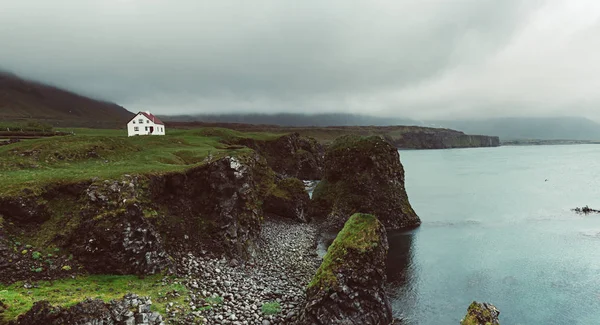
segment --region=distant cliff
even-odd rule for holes
[[[266,132],[278,134],[295,133],[317,139],[321,143],[327,144],[342,136],[349,135],[372,136],[382,136],[398,148],[411,149],[436,149],[482,147],[495,147],[500,146],[500,140],[497,136],[469,135],[462,132],[450,129],[398,125],[392,126],[342,126],[320,127],[288,127],[273,125],[265,125],[230,123],[181,122],[169,122],[170,127],[183,128],[214,127],[220,127],[232,129],[244,132]]]
[[[443,130],[436,132],[407,132],[395,137],[393,136],[387,137],[397,148],[420,149],[433,149],[456,148],[483,147],[495,147],[500,146],[500,141],[499,137],[478,135],[468,135],[461,132],[448,130],[449,131]]]

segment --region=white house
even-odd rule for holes
[[[127,126],[128,132],[128,136],[141,135],[165,135],[165,126],[163,122],[158,118],[149,112],[147,111],[145,112],[140,112],[132,119],[128,122]]]

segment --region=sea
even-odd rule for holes
[[[490,148],[435,150],[400,150],[400,159],[405,169],[407,193],[412,206],[422,220],[422,225],[414,231],[389,233],[388,278],[394,313],[409,325],[431,325],[458,324],[472,301],[493,303],[500,311],[500,320],[502,325],[551,325],[600,324],[600,214],[579,215],[572,208],[587,206],[600,209],[600,145],[557,145],[553,146],[509,146]]]

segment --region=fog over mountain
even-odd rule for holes
[[[387,117],[436,120],[503,117],[580,116],[600,121],[600,94],[596,86],[600,81],[600,1],[539,0],[417,1],[412,0],[352,1],[205,0],[83,0],[0,0],[0,69],[96,98],[118,103],[132,111],[149,110],[159,114],[252,113],[348,113]]]

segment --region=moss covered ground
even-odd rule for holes
[[[363,254],[378,246],[380,241],[379,234],[379,228],[381,224],[374,215],[366,214],[362,214],[358,213],[351,216],[328,249],[322,263],[317,272],[308,286],[309,289],[314,287],[326,289],[335,286],[337,283],[336,273],[338,268],[344,264],[346,257],[350,252],[354,254]]]
[[[61,130],[75,133],[74,135],[27,140],[14,144],[0,147],[0,195],[16,194],[25,188],[35,189],[50,184],[75,182],[94,178],[109,179],[125,174],[134,174],[157,173],[182,170],[202,163],[209,157],[215,158],[247,151],[248,149],[224,144],[228,140],[241,137],[248,137],[258,139],[271,139],[281,135],[266,133],[246,133],[220,128],[205,128],[189,130],[172,130],[165,136],[145,136],[127,137],[125,130],[65,129]]]
[[[159,275],[142,278],[135,276],[103,275],[94,275],[51,281],[43,281],[32,283],[33,287],[26,287],[20,282],[6,286],[0,285],[0,302],[6,306],[6,310],[0,313],[0,323],[9,321],[28,311],[36,301],[45,300],[56,306],[68,307],[76,304],[88,298],[99,299],[106,301],[121,299],[126,293],[134,293],[140,296],[147,296],[152,298],[153,303],[152,307],[154,311],[161,312],[164,316],[167,303],[183,306],[187,305],[184,300],[188,294],[187,289],[173,278],[167,278],[163,281],[164,277]]]

